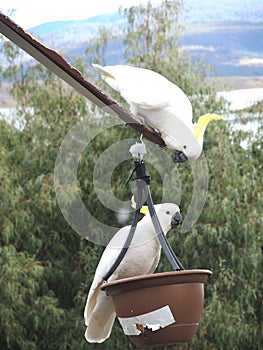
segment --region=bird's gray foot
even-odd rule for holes
[[[139,119],[143,126],[147,126],[147,122],[146,122],[145,118],[144,118],[141,116],[137,114],[137,118]]]

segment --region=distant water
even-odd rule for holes
[[[5,120],[18,129],[21,130],[23,129],[23,123],[18,118],[16,114],[16,109],[14,108],[0,108],[0,120]]]
[[[235,90],[218,92],[217,95],[220,96],[224,97],[230,104],[230,110],[233,111],[243,109],[251,106],[261,100],[263,104],[263,88],[258,88],[256,89],[249,89]]]

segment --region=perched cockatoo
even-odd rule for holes
[[[175,155],[175,161],[180,162],[187,160],[197,160],[201,154],[203,147],[203,138],[206,127],[211,120],[220,120],[221,116],[214,114],[206,114],[200,117],[196,123],[192,123],[192,105],[188,98],[182,90],[163,76],[153,71],[146,69],[123,65],[107,66],[103,67],[97,64],[93,64],[94,68],[101,73],[102,77],[114,90],[118,91],[121,95],[129,104],[131,113],[138,117],[142,117],[144,121],[160,132],[162,137],[168,148],[174,151]]]
[[[112,300],[106,293],[100,289],[103,283],[103,277],[109,270],[115,261],[125,243],[128,234],[130,230],[130,226],[125,226],[118,231],[110,241],[102,255],[96,270],[93,282],[90,288],[84,313],[85,324],[87,327],[85,334],[86,340],[91,343],[95,342],[100,343],[106,340],[110,335],[111,331],[116,315]],[[155,232],[149,212],[139,221],[130,246],[126,254],[118,267],[108,280],[108,282],[129,277],[153,273],[157,266],[160,258],[161,248],[158,238]],[[182,221],[179,207],[175,204],[171,203],[165,203],[163,204],[158,204],[154,206],[162,229],[165,234],[175,225],[179,225]]]

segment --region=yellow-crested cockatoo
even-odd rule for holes
[[[221,116],[209,113],[200,117],[196,123],[192,123],[192,106],[190,101],[182,90],[163,76],[151,70],[124,65],[104,66],[93,64],[94,68],[101,73],[102,78],[115,90],[119,92],[124,99],[129,103],[131,113],[141,118],[160,133],[168,148],[175,152],[175,162],[182,162],[186,160],[196,160],[200,157],[203,147],[203,138],[206,127],[211,120],[220,120]]]
[[[106,292],[101,290],[103,282],[103,278],[115,261],[125,243],[127,237],[130,230],[131,226],[125,226],[117,231],[105,249],[98,264],[92,284],[89,291],[85,308],[84,313],[85,324],[87,328],[85,334],[86,340],[91,343],[100,343],[106,340],[110,335],[116,315],[111,297],[106,294]],[[158,265],[161,253],[161,246],[157,237],[149,212],[138,222],[131,244],[126,253],[122,261],[113,274],[109,277],[108,282],[134,276],[153,273]],[[171,203],[155,204],[155,210],[164,234],[168,232],[172,226],[178,225],[182,222],[182,218],[179,207],[175,204]]]

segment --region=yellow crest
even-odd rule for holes
[[[140,210],[140,214],[141,213],[145,215],[149,212],[148,206],[142,206]],[[131,201],[131,207],[134,209],[136,209],[136,203],[134,197],[135,196],[132,196]]]
[[[194,123],[194,135],[197,140],[198,140],[199,137],[202,130],[206,128],[210,121],[215,120],[221,120],[222,118],[222,117],[216,114],[211,114],[210,113],[200,116],[197,122],[198,123]]]

